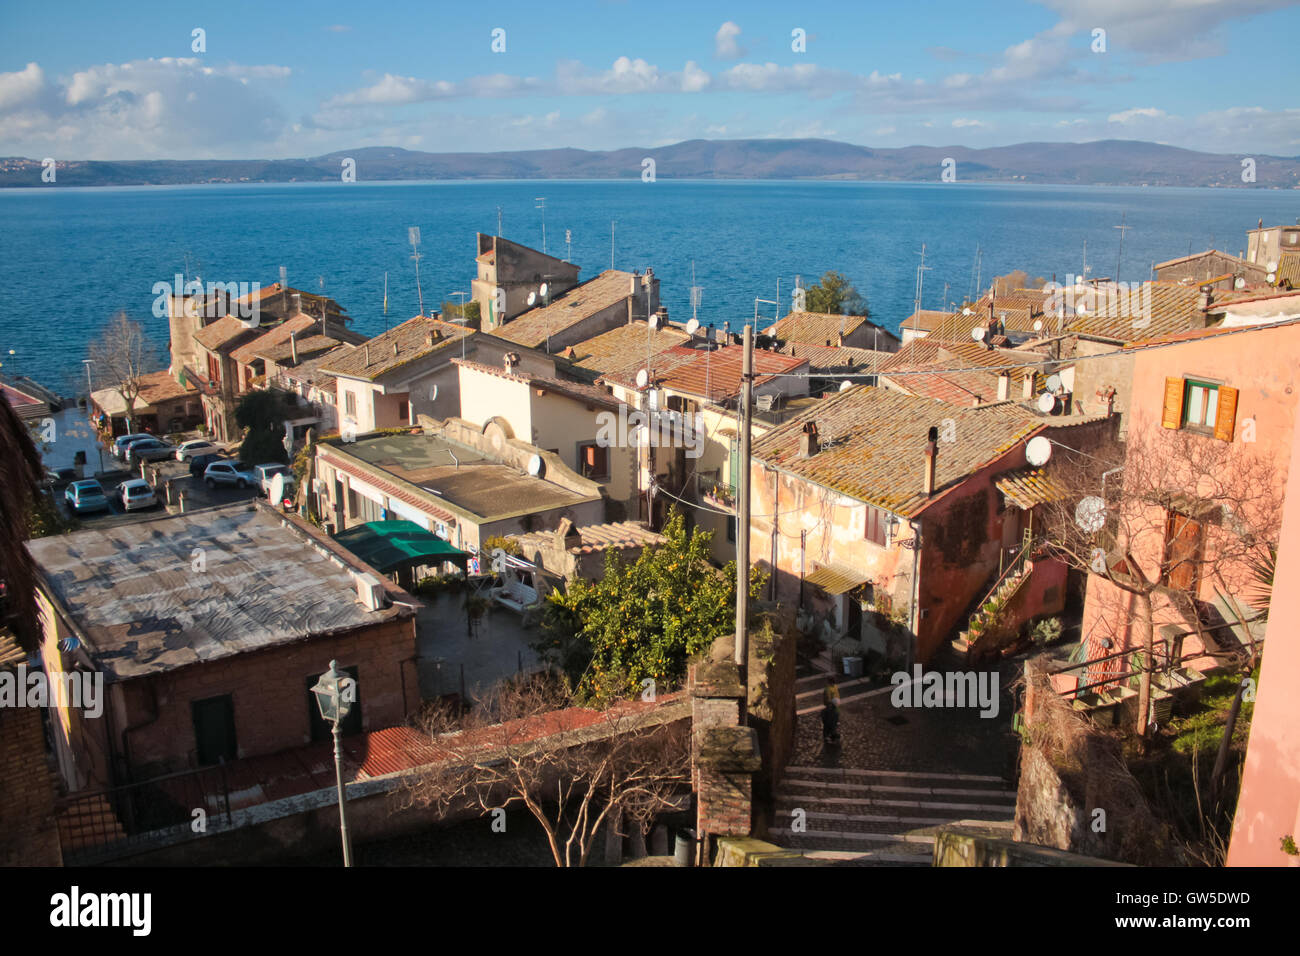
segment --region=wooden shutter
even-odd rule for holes
[[[1214,433],[1215,438],[1232,442],[1235,430],[1235,415],[1238,398],[1238,389],[1220,386],[1218,390],[1218,400]]]
[[[1184,385],[1184,380],[1180,378],[1166,378],[1162,420],[1163,427],[1169,429],[1178,429],[1181,425]]]

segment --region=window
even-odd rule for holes
[[[737,518],[733,515],[726,517],[726,540],[730,543],[736,543]]]
[[[886,546],[888,542],[888,530],[890,522],[890,516],[888,512],[868,505],[866,509],[865,536],[867,540],[882,547]]]
[[[594,443],[585,443],[578,446],[579,460],[579,469],[582,476],[589,479],[600,481],[606,481],[610,478],[609,461],[609,449]]]
[[[1185,429],[1206,434],[1225,441],[1233,441],[1238,397],[1238,390],[1222,384],[1201,380],[1177,378],[1166,378],[1161,426],[1170,429]]]
[[[237,748],[233,709],[233,699],[231,695],[218,696],[191,702],[197,761],[201,765],[209,765],[236,759]]]
[[[355,394],[349,391],[350,392],[345,392],[345,413],[350,416],[356,416],[356,399]]]

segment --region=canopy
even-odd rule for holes
[[[336,540],[363,561],[385,574],[405,568],[451,562],[465,568],[471,555],[452,546],[446,541],[409,520],[387,520],[371,522],[349,529],[337,535]]]
[[[852,569],[837,565],[827,565],[819,568],[806,578],[806,583],[819,587],[829,595],[838,595],[846,593],[868,582],[868,577]]]

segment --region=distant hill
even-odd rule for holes
[[[162,185],[218,183],[339,181],[344,158],[354,159],[358,181],[513,179],[640,179],[644,157],[655,159],[657,179],[808,179],[884,181],[939,181],[944,159],[955,160],[957,181],[1048,183],[1085,185],[1242,186],[1242,155],[1211,154],[1141,141],[1109,140],[1084,143],[1028,143],[981,149],[959,146],[876,149],[821,139],[692,140],[662,147],[593,151],[568,148],[488,153],[430,153],[391,147],[366,147],[305,159],[86,161],[59,162],[57,184],[81,186]],[[1255,155],[1255,187],[1300,188],[1300,159]],[[0,187],[41,187],[41,164],[38,159],[0,158]]]

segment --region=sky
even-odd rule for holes
[[[826,138],[868,146],[999,146],[1028,141],[1148,140],[1210,152],[1300,156],[1300,102],[1294,97],[1300,18],[1297,0],[1056,0],[976,4],[966,0],[679,2],[675,0],[457,3],[423,0],[179,3],[10,3],[0,9],[0,155],[69,160],[308,157],[370,146],[469,152],[562,147],[597,149],[662,146],[689,139]]]

